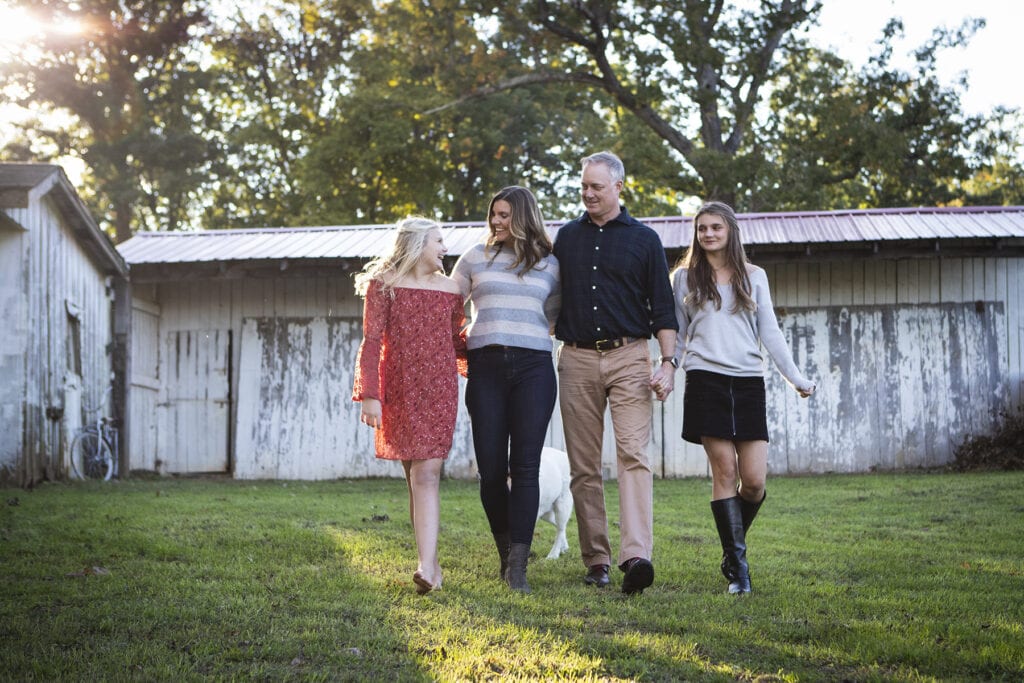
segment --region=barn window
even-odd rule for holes
[[[66,304],[67,320],[68,324],[67,329],[68,333],[67,346],[67,368],[69,372],[80,377],[82,376],[82,342],[81,331],[80,310],[74,302],[67,300]]]

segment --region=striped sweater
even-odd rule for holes
[[[550,331],[557,317],[560,306],[559,266],[556,258],[551,254],[521,278],[517,274],[518,269],[509,271],[514,255],[509,248],[502,249],[495,257],[494,248],[487,254],[484,244],[478,244],[460,257],[452,273],[452,278],[459,286],[463,295],[472,305],[472,321],[467,329],[467,346],[470,350],[494,344],[546,351],[552,350]]]

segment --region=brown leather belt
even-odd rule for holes
[[[566,345],[580,349],[595,350],[599,352],[604,352],[616,349],[639,340],[641,338],[629,337],[619,337],[619,338],[600,340],[592,342],[565,342]]]

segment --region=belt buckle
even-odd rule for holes
[[[612,339],[610,340],[599,340],[595,342],[595,350],[602,352],[615,349],[621,346],[621,339]]]

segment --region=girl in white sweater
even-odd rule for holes
[[[765,498],[768,441],[764,376],[765,360],[762,349],[766,350],[785,379],[805,398],[814,393],[815,384],[803,376],[794,362],[775,316],[765,271],[746,261],[735,211],[723,202],[705,202],[694,218],[694,238],[672,278],[679,329],[676,352],[686,373],[682,438],[704,446],[712,472],[713,486],[711,506],[723,549],[722,572],[729,581],[729,593],[750,593],[751,589],[745,535]]]

